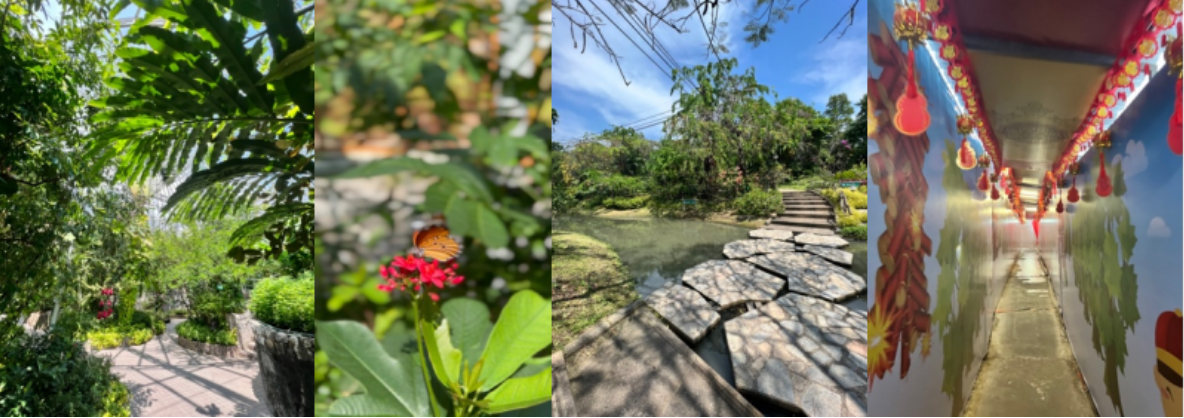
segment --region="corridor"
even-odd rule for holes
[[[966,416],[1097,416],[1086,388],[1079,375],[1077,363],[1071,350],[1051,287],[1049,274],[1039,253],[1030,251],[1019,254],[1012,268],[995,311],[995,318],[988,351],[976,383],[972,389]]]

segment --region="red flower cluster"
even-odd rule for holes
[[[409,286],[416,292],[424,290],[433,301],[438,301],[439,297],[428,285],[432,285],[439,289],[444,289],[446,285],[453,286],[463,283],[464,277],[454,273],[457,266],[455,261],[441,268],[439,260],[434,260],[430,263],[424,259],[409,255],[405,258],[396,256],[388,266],[380,266],[380,273],[387,283],[378,285],[379,290],[390,292],[395,290],[406,291]]]
[[[114,290],[110,288],[105,288],[101,290],[101,295],[105,297],[99,301],[101,307],[106,308],[96,314],[97,319],[102,320],[112,316],[114,313],[112,306],[113,302],[111,298],[114,294]]]

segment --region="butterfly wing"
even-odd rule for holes
[[[433,226],[423,230],[417,231],[413,234],[413,240],[414,244],[420,251],[425,256],[438,261],[448,261],[460,253],[461,249],[459,243],[454,240],[449,236],[450,232],[447,228],[440,226]]]

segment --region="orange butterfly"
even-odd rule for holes
[[[430,258],[443,262],[449,261],[461,252],[461,248],[459,243],[450,237],[450,231],[444,226],[435,225],[414,232],[412,237],[416,252],[421,256]]]

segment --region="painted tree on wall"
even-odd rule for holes
[[[1119,373],[1125,373],[1125,361],[1129,353],[1127,345],[1127,333],[1132,331],[1140,316],[1137,304],[1138,279],[1131,258],[1136,242],[1135,229],[1122,196],[1126,190],[1121,161],[1107,168],[1114,182],[1113,196],[1102,198],[1093,194],[1100,168],[1093,166],[1090,184],[1083,189],[1082,202],[1078,204],[1070,222],[1071,233],[1068,244],[1074,256],[1072,261],[1074,276],[1079,292],[1079,298],[1084,306],[1083,314],[1092,327],[1091,340],[1093,348],[1104,361],[1104,383],[1106,392],[1119,415],[1125,415],[1120,394]]]

